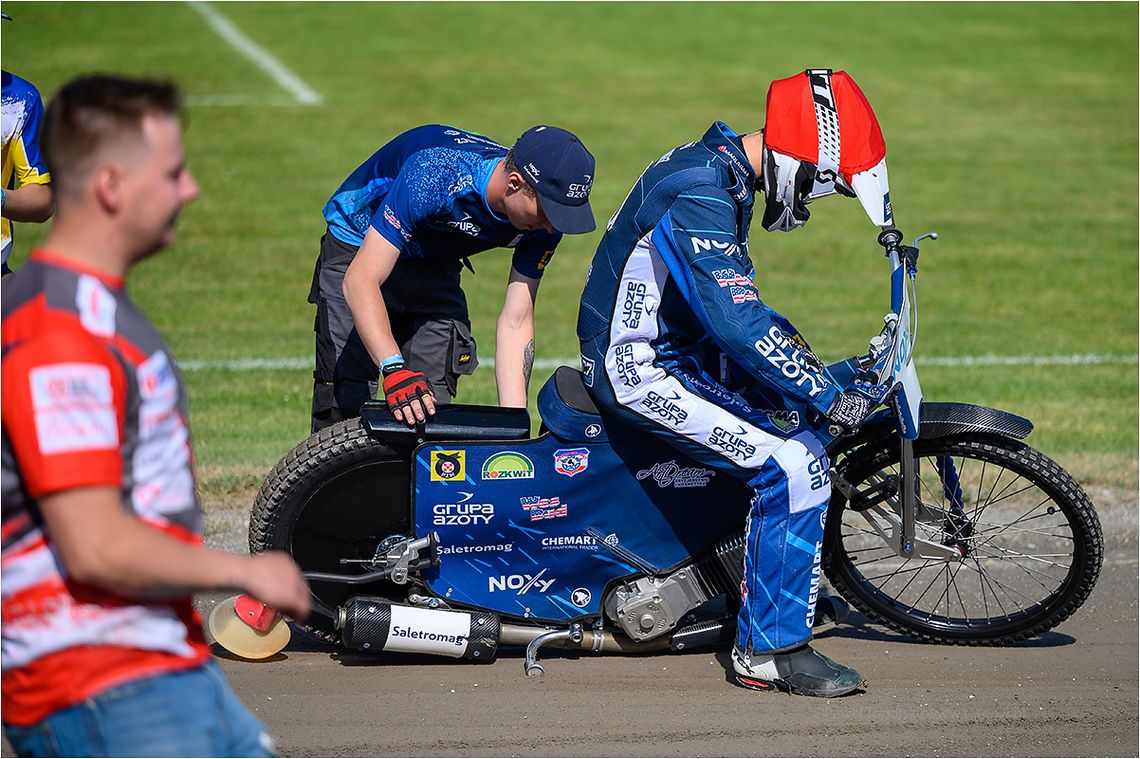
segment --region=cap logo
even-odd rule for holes
[[[524,166],[524,170],[527,174],[531,181],[535,182],[539,181],[540,173],[539,169],[532,163],[529,163]]]
[[[579,199],[587,197],[592,187],[592,176],[587,174],[582,183],[571,183],[568,187],[566,195],[567,199]]]

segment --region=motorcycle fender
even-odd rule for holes
[[[922,402],[919,409],[919,439],[935,439],[967,433],[993,434],[1024,440],[1033,430],[1033,423],[1025,418],[1003,410],[966,403],[944,402]],[[882,409],[871,416],[854,438],[838,438],[829,449],[829,454],[838,449],[849,449],[868,442],[898,433],[897,421],[888,409]]]

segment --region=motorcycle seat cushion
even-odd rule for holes
[[[601,416],[593,400],[586,389],[581,372],[569,366],[560,366],[539,392],[537,405],[540,416],[546,429],[561,440],[568,442],[601,442],[614,439],[619,427],[617,421]]]

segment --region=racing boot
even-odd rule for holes
[[[732,658],[736,684],[746,688],[768,692],[780,690],[793,694],[820,697],[835,697],[848,694],[862,687],[864,683],[862,676],[855,670],[837,663],[815,650],[808,643],[790,651],[775,653],[760,653],[747,656],[737,647],[733,647]]]

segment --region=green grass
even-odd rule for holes
[[[556,123],[578,132],[599,162],[592,202],[602,227],[646,164],[677,144],[696,138],[717,117],[743,132],[761,126],[767,81],[813,65],[850,70],[873,103],[886,133],[896,219],[908,236],[938,228],[943,238],[923,249],[920,356],[1102,354],[1136,357],[1138,350],[1137,5],[1121,3],[819,3],[481,3],[226,3],[215,6],[325,97],[322,107],[204,106],[193,99],[227,94],[279,98],[286,93],[221,40],[191,8],[177,3],[44,3],[7,1],[4,8],[17,19],[3,26],[3,66],[36,82],[46,96],[73,75],[94,70],[174,76],[191,97],[187,147],[203,195],[184,215],[176,247],[138,269],[131,282],[135,297],[160,326],[181,361],[311,355],[313,308],[304,302],[323,224],[319,209],[339,182],[379,145],[405,128],[432,121],[450,122],[509,142],[534,122]],[[1136,487],[1138,366],[1126,363],[1100,366],[928,368],[921,372],[927,398],[985,403],[1027,415],[1038,425],[1030,441],[1083,477]],[[855,202],[830,199],[814,205],[811,225],[791,236],[754,231],[752,249],[762,296],[797,322],[825,359],[856,351],[877,328],[886,304],[885,272],[870,225]],[[205,493],[216,501],[242,500],[265,471],[308,431],[308,371],[188,372],[197,449]],[[577,298],[600,232],[566,239],[548,270],[538,301],[538,358],[574,356]],[[482,356],[493,356],[494,325],[507,272],[507,256],[491,252],[474,260],[478,275],[464,277]],[[494,402],[493,375],[483,369],[461,387],[461,402]],[[15,261],[18,265],[43,230],[20,225]]]

